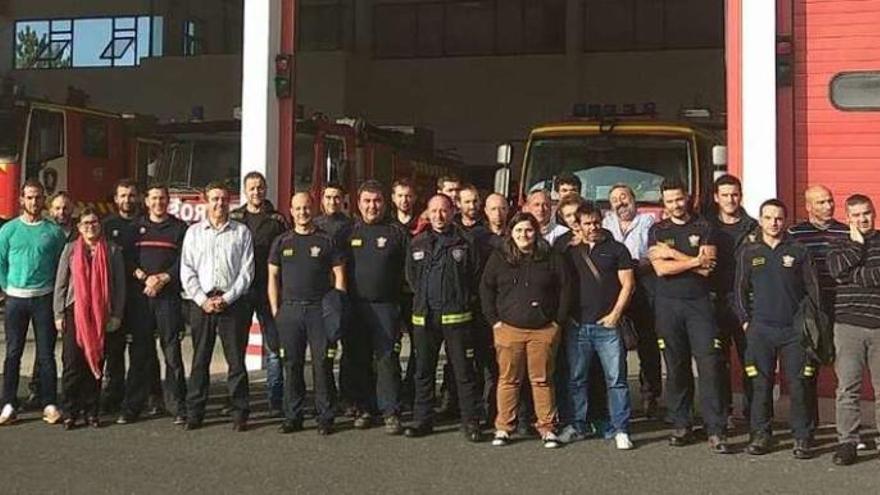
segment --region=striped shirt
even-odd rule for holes
[[[831,274],[838,283],[835,304],[835,321],[865,328],[880,328],[880,234],[876,232],[865,236],[865,245],[854,242],[848,238],[834,242],[828,252],[827,264]]]
[[[834,240],[849,239],[849,226],[832,219],[828,227],[823,229],[807,221],[800,223],[789,228],[788,233],[791,238],[805,245],[809,251],[815,265],[818,277],[822,300],[822,307],[830,312],[834,302],[836,283],[834,279],[829,273],[826,258],[829,247]]]
[[[193,301],[200,306],[208,299],[207,293],[214,291],[223,291],[223,299],[228,304],[232,304],[249,289],[254,277],[254,254],[252,234],[244,224],[230,220],[219,228],[214,228],[206,218],[198,223],[189,227],[183,241],[180,264],[180,279],[185,298]]]

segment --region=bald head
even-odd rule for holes
[[[291,199],[290,213],[293,220],[294,225],[297,230],[310,230],[313,217],[313,198],[307,193],[301,192],[293,195]]]
[[[486,198],[484,210],[486,219],[491,229],[496,232],[502,231],[506,223],[509,211],[509,206],[506,198],[502,195],[497,193],[493,193]]]
[[[443,194],[435,194],[428,202],[426,211],[433,230],[437,232],[445,231],[450,224],[453,212],[453,203],[450,197]]]
[[[809,221],[814,225],[822,227],[827,226],[833,218],[835,206],[833,196],[830,189],[822,185],[815,185],[806,189],[804,194],[805,200],[805,207],[809,217]]]

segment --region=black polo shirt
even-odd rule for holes
[[[633,265],[632,259],[628,249],[625,245],[614,240],[610,233],[606,233],[605,238],[590,248],[588,244],[580,244],[576,246],[568,246],[564,251],[576,269],[578,277],[578,313],[580,323],[595,323],[613,309],[621,289],[618,271],[632,269]],[[598,270],[601,280],[597,280],[584,259],[584,254],[588,255]]]
[[[102,230],[106,238],[120,246],[123,250],[123,257],[125,261],[127,271],[133,271],[133,267],[135,263],[135,245],[136,229],[134,224],[137,217],[129,219],[124,218],[116,214],[112,214],[103,219],[102,224]],[[133,273],[128,273],[128,277],[133,277]]]
[[[686,255],[693,257],[698,256],[700,247],[706,245],[716,245],[714,229],[708,221],[701,217],[693,217],[686,223],[681,225],[666,219],[653,225],[649,231],[648,247],[662,243]],[[692,269],[675,275],[658,276],[656,283],[656,294],[663,297],[689,299],[704,297],[708,295],[710,285],[708,278],[696,273]]]
[[[736,309],[741,322],[756,321],[775,326],[790,326],[802,300],[811,291],[818,298],[818,286],[815,269],[807,247],[787,237],[773,249],[762,240],[746,243],[740,251],[737,263],[736,292]]]
[[[749,234],[753,234],[758,225],[756,221],[742,210],[739,222],[728,224],[716,218],[713,223],[715,229],[718,258],[718,262],[711,278],[712,288],[716,293],[725,294],[733,290],[735,277],[737,253],[738,249],[748,238]]]
[[[332,237],[322,230],[317,230],[305,236],[292,231],[277,237],[270,250],[269,263],[280,267],[282,291],[280,299],[284,302],[320,302],[324,296],[332,287],[332,267],[343,264],[343,258]]]
[[[403,272],[408,250],[409,236],[398,223],[384,222],[373,224],[357,221],[353,227],[348,241],[350,256],[347,266],[349,293],[354,300],[377,302],[397,302],[400,297],[400,289],[403,283]]]
[[[166,273],[171,276],[171,281],[162,289],[162,295],[174,295],[180,293],[179,274],[180,270],[179,262],[182,245],[188,227],[186,223],[173,216],[169,216],[162,222],[154,222],[145,216],[134,220],[133,226],[135,234],[134,243],[134,259],[135,267],[141,269],[148,275],[160,273]]]

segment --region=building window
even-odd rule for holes
[[[201,21],[192,19],[184,21],[183,32],[183,56],[196,56],[204,53],[204,43],[202,33],[202,25]]]
[[[142,59],[162,55],[162,17],[138,16],[121,16],[117,17],[61,19],[15,21],[14,68],[19,69],[40,69],[90,67],[131,67],[139,65]]]
[[[300,2],[297,18],[298,22],[297,40],[299,49],[307,51],[328,51],[341,50],[352,45],[351,33],[354,31],[353,26],[354,19],[349,8],[340,0],[310,0]]]
[[[373,50],[375,58],[399,58],[541,54],[565,53],[566,0],[423,0],[412,2],[383,2],[374,6],[374,45]]]
[[[584,49],[589,52],[679,49],[724,48],[724,0],[585,0]]]
[[[834,106],[840,110],[857,111],[880,111],[880,72],[876,71],[839,73],[832,78],[830,85],[830,98]]]

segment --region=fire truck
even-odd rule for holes
[[[37,100],[9,97],[1,97],[0,102],[0,218],[9,219],[18,213],[19,186],[27,179],[38,179],[46,188],[47,195],[61,190],[69,192],[80,208],[87,205],[97,207],[102,213],[111,211],[110,195],[114,182],[129,175],[133,167],[149,158],[149,141],[138,137],[138,129],[146,123],[143,118]]]
[[[678,179],[687,186],[697,209],[704,209],[711,204],[714,177],[725,170],[726,154],[722,134],[713,130],[709,124],[701,126],[688,122],[662,121],[644,118],[644,113],[633,117],[596,115],[537,126],[530,133],[526,142],[515,201],[522,204],[530,192],[543,189],[552,190],[556,178],[563,173],[571,173],[580,179],[583,185],[581,196],[605,205],[612,185],[625,182],[634,190],[638,205],[658,216],[661,209],[660,185],[666,179]],[[496,173],[495,188],[497,192],[508,194],[513,151],[512,144],[505,143],[498,147],[498,162],[501,166]]]
[[[387,186],[395,179],[405,177],[412,179],[420,190],[427,192],[433,190],[436,177],[450,173],[460,173],[462,166],[460,158],[453,154],[435,150],[431,132],[424,128],[400,126],[378,127],[358,119],[341,119],[333,121],[320,114],[297,121],[292,189],[311,193],[317,199],[323,186],[331,182],[339,183],[350,193],[345,202],[347,209],[351,194],[364,179],[377,179]],[[135,175],[141,182],[160,181],[169,185],[172,198],[169,211],[185,221],[195,222],[205,217],[199,189],[212,180],[223,180],[232,191],[240,191],[240,120],[156,125],[150,137],[160,144],[154,160],[142,164]]]
[[[158,180],[168,184],[171,190],[170,211],[187,222],[196,222],[205,216],[198,190],[210,181],[223,179],[232,191],[240,191],[240,121],[227,121],[159,124],[149,118],[22,98],[6,98],[0,105],[0,218],[9,219],[18,213],[19,188],[25,179],[36,179],[45,185],[48,195],[58,191],[68,191],[79,207],[94,206],[102,213],[112,213],[112,187],[121,178],[132,177],[142,184]],[[461,160],[453,154],[435,151],[431,131],[415,127],[377,127],[362,120],[344,119],[337,121],[319,115],[298,121],[295,152],[294,190],[311,192],[316,198],[324,184],[332,181],[340,183],[352,192],[363,179],[376,178],[388,185],[393,178],[410,177],[425,191],[432,191],[435,178],[441,174],[460,172]]]

